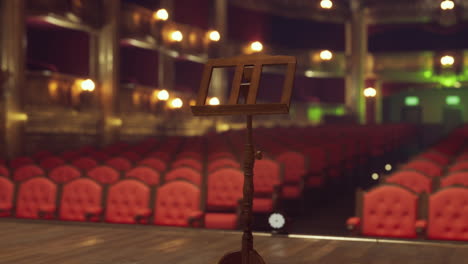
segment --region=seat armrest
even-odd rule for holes
[[[96,208],[92,208],[88,209],[86,213],[85,212],[85,217],[87,221],[90,221],[94,219],[99,219],[100,216],[101,218],[103,211],[103,209],[99,207],[94,207]]]
[[[205,214],[203,211],[194,211],[190,213],[188,217],[188,223],[190,227],[202,227],[204,226],[204,222]]]
[[[415,224],[416,234],[417,232],[418,236],[422,236],[424,233],[427,227],[427,221],[425,220],[417,220]]]
[[[347,229],[350,231],[355,231],[359,229],[361,223],[361,219],[358,217],[352,217],[348,219],[346,223]]]
[[[50,219],[55,217],[57,212],[56,211],[56,207],[54,206],[41,206],[38,211],[38,217],[41,218],[46,219]]]
[[[152,213],[152,211],[148,208],[142,208],[138,210],[135,216],[135,220],[137,223],[141,223],[144,222],[148,223],[150,222],[149,219]]]

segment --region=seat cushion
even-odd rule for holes
[[[237,216],[235,213],[206,213],[205,218],[205,226],[206,228],[217,229],[236,229],[238,221]]]
[[[324,178],[320,176],[309,176],[307,180],[307,187],[321,187],[324,183]]]
[[[282,187],[282,197],[288,199],[294,199],[299,198],[300,194],[301,196],[301,191],[299,186],[297,185],[287,185]]]
[[[272,211],[273,209],[273,203],[272,199],[266,198],[254,198],[253,201],[253,212],[258,213],[267,213]]]

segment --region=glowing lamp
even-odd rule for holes
[[[364,92],[364,96],[367,97],[375,97],[377,93],[375,89],[371,87],[369,87],[365,89]]]
[[[252,42],[250,46],[251,50],[255,52],[259,52],[263,50],[263,46],[261,42],[257,41],[253,42]]]
[[[162,90],[158,92],[157,97],[159,100],[164,101],[168,100],[169,98],[169,94],[167,90]]]
[[[371,176],[372,179],[376,181],[379,179],[379,174],[377,173],[373,173]]]
[[[455,3],[451,0],[445,0],[441,2],[440,7],[443,10],[451,10],[455,7]]]
[[[218,105],[220,104],[220,100],[216,97],[212,97],[211,99],[210,97],[208,104],[211,105]]]
[[[154,19],[158,20],[165,21],[169,18],[169,15],[166,9],[160,9],[156,11],[153,15]]]
[[[458,96],[447,96],[446,99],[446,104],[449,105],[459,105],[460,103],[460,97]]]
[[[172,109],[173,108],[181,108],[183,106],[183,102],[180,98],[176,98],[172,100],[170,105]]]
[[[391,171],[392,169],[392,165],[390,164],[386,164],[384,168],[385,168],[386,171]]]
[[[325,60],[327,61],[332,59],[333,57],[333,55],[331,51],[327,50],[324,50],[320,52],[320,59]]]
[[[95,90],[95,84],[91,79],[87,79],[81,82],[81,88],[83,91],[87,91],[91,92]]]
[[[419,98],[415,96],[409,96],[405,97],[405,105],[408,106],[418,106],[419,104]]]
[[[179,31],[173,31],[170,36],[171,40],[177,42],[181,42],[183,39],[183,34]]]
[[[312,70],[309,70],[305,71],[305,76],[309,78],[315,77],[314,76],[314,72]]]
[[[273,234],[287,234],[288,224],[289,221],[287,217],[283,214],[279,212],[273,212],[268,218],[268,223],[271,229]]]
[[[322,0],[320,3],[321,8],[326,9],[331,9],[333,6],[333,2],[330,0]]]
[[[449,55],[444,55],[446,56],[443,56],[440,60],[442,66],[452,66],[455,62],[455,61],[454,57]]]
[[[212,41],[216,42],[220,40],[220,36],[221,37],[219,32],[214,30],[210,32],[209,35],[209,39]]]

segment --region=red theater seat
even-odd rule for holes
[[[119,171],[124,172],[125,172],[131,169],[132,168],[132,164],[128,159],[121,157],[115,157],[110,159],[105,162],[107,165],[112,167]]]
[[[52,157],[47,157],[41,160],[39,164],[40,164],[41,167],[47,170],[50,170],[61,165],[65,164],[65,162],[62,158],[58,157],[50,156]]]
[[[197,186],[185,181],[177,180],[165,184],[157,189],[156,194],[156,201],[154,219],[154,223],[158,225],[179,226],[189,226],[189,222],[190,218],[201,213],[200,210],[200,190]]]
[[[10,176],[10,172],[9,172],[8,168],[4,167],[6,166],[0,165],[0,176],[8,177]]]
[[[192,168],[200,172],[204,171],[203,170],[203,166],[201,162],[195,159],[191,158],[178,158],[172,163],[171,168],[188,167]]]
[[[445,166],[450,163],[450,158],[444,154],[434,151],[428,151],[418,156],[418,158],[426,159],[437,163],[437,164],[441,166]]]
[[[167,167],[166,163],[162,160],[158,158],[154,157],[149,157],[142,160],[137,164],[142,165],[144,165],[152,168],[160,173],[165,171]]]
[[[467,170],[468,172],[468,161],[459,161],[448,168],[449,173],[450,172],[454,172]]]
[[[468,189],[463,187],[451,187],[449,188],[444,188],[432,194],[429,198],[428,213],[428,217],[427,221],[420,221],[420,227],[428,226],[426,234],[428,239],[443,240],[453,240],[468,241]]]
[[[11,180],[5,177],[0,176],[0,217],[7,217],[12,215],[12,213],[14,205],[14,198],[15,186]]]
[[[95,160],[91,158],[87,157],[82,157],[72,161],[72,165],[84,171],[88,171],[98,166],[98,162]]]
[[[132,162],[136,162],[142,158],[136,153],[131,151],[127,151],[127,152],[122,153],[120,156],[125,158]]]
[[[154,151],[156,152],[152,152],[147,155],[147,158],[156,158],[166,163],[170,161],[171,160],[171,156],[166,152],[160,151]]]
[[[61,220],[76,221],[83,221],[98,220],[102,212],[102,205],[101,207],[103,187],[93,180],[88,178],[79,178],[68,183],[64,186],[60,203],[59,217]]]
[[[279,155],[275,160],[283,165],[284,169],[284,173],[283,186],[281,196],[286,199],[298,199],[302,194],[303,189],[304,185],[304,178],[306,171],[306,161],[304,156],[298,152],[286,151]]]
[[[446,187],[454,185],[462,185],[468,187],[468,171],[461,171],[457,172],[454,172],[444,177],[440,180],[440,187]]]
[[[262,160],[255,161],[254,168],[254,189],[255,191],[253,203],[253,213],[266,213],[271,212],[276,208],[277,204],[277,199],[280,193],[281,183],[281,169],[280,165],[276,162],[272,160],[263,158]]]
[[[177,159],[186,159],[184,158],[192,159],[198,161],[202,160],[203,158],[202,154],[198,153],[200,152],[188,151],[183,151],[177,155]]]
[[[136,178],[147,184],[151,186],[154,185],[158,185],[160,182],[160,176],[159,172],[149,167],[143,166],[138,166],[126,172],[125,175],[128,178]]]
[[[306,186],[312,188],[321,187],[324,183],[326,174],[326,170],[328,166],[326,153],[324,148],[317,146],[313,147],[307,148],[306,152],[308,157],[309,163],[309,167],[308,172],[306,178]]]
[[[109,159],[110,157],[109,155],[103,152],[95,151],[92,152],[88,154],[87,155],[91,158],[95,159],[95,160],[103,162]]]
[[[361,191],[358,195],[358,203],[357,207],[362,209],[359,216],[347,219],[347,225],[348,229],[352,230],[362,235],[367,236],[406,238],[417,238],[416,228],[416,224],[418,217],[418,195],[403,187],[388,185],[380,185],[365,193]]]
[[[70,151],[66,151],[62,152],[60,156],[64,159],[68,161],[74,160],[75,159],[81,156],[80,152],[79,151],[69,150]]]
[[[12,169],[16,169],[21,167],[27,165],[35,164],[34,160],[32,158],[28,157],[19,157],[14,159],[10,162],[10,166]]]
[[[34,218],[32,219],[45,218],[49,219],[55,217],[54,215],[56,211],[56,203],[57,185],[50,180],[44,177],[35,177],[37,178],[32,178],[24,182],[20,185],[16,202],[16,217],[21,218]]]
[[[217,159],[210,162],[209,162],[207,170],[208,170],[208,173],[210,173],[220,169],[227,168],[231,168],[240,169],[241,167],[239,162],[233,159],[229,158],[220,158],[222,159]]]
[[[402,167],[404,169],[411,169],[420,171],[427,175],[431,177],[438,177],[442,175],[443,168],[439,165],[432,161],[422,159],[419,159],[411,161]]]
[[[149,208],[150,194],[150,188],[145,184],[137,180],[131,179],[126,179],[118,182],[110,187],[108,192],[106,204],[105,221],[112,223],[123,223],[128,224],[137,223],[146,220],[146,223],[152,212]]]
[[[432,190],[432,179],[429,177],[418,171],[408,170],[402,170],[404,171],[399,171],[388,176],[385,180],[385,182],[397,184],[405,187],[417,193],[424,193],[422,192],[430,193]]]
[[[165,174],[165,181],[168,182],[170,181],[183,179],[188,181],[198,186],[201,186],[202,178],[201,174],[197,171],[190,167],[178,167],[180,168],[175,168],[171,170]]]
[[[118,181],[120,177],[120,173],[113,168],[112,167],[104,166],[99,166],[92,169],[87,173],[88,177],[92,178],[98,182],[102,184],[112,184]]]
[[[43,151],[39,151],[34,154],[33,157],[36,160],[41,160],[47,157],[49,157],[54,156],[52,152],[48,150],[41,150]]]
[[[49,172],[48,176],[57,183],[66,183],[70,181],[81,177],[81,173],[77,168],[67,165],[63,165],[53,169]]]
[[[26,165],[14,170],[13,175],[13,180],[16,181],[24,181],[31,178],[38,176],[45,176],[45,173],[43,169],[35,165]]]
[[[212,162],[213,161],[220,159],[229,159],[234,160],[236,159],[234,155],[230,152],[224,151],[215,151],[217,152],[213,152],[208,155],[208,161]]]

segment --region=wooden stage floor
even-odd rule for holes
[[[75,224],[41,221],[27,221],[11,219],[0,219],[0,263],[5,264],[56,264],[138,264],[143,263],[160,264],[216,264],[225,252],[236,250],[240,247],[241,233],[209,230],[186,229],[136,225],[88,224]],[[287,237],[271,236],[267,234],[255,234],[255,248],[263,257],[267,264],[333,264],[439,264],[459,264],[468,263],[468,243],[444,243],[366,239],[339,237],[297,236]]]

